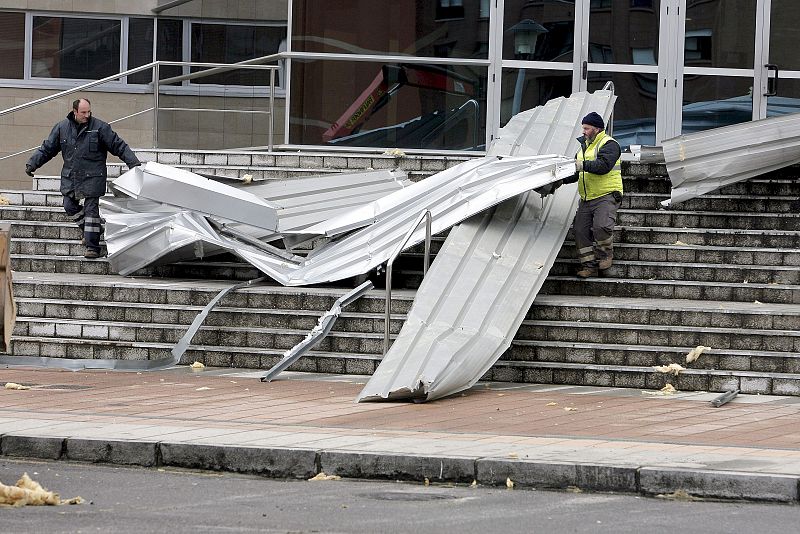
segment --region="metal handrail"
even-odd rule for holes
[[[430,255],[431,233],[432,216],[430,210],[426,208],[417,218],[414,223],[405,236],[403,240],[393,252],[386,263],[386,268],[385,323],[384,348],[383,352],[384,356],[389,350],[390,332],[390,321],[393,262],[404,248],[415,231],[424,218],[426,222],[426,230],[423,273],[423,278],[427,273]]]
[[[111,124],[152,111],[154,115],[153,120],[153,148],[158,148],[158,111],[232,112],[236,113],[269,114],[268,147],[270,153],[274,148],[274,109],[275,73],[280,67],[275,65],[251,64],[255,61],[263,62],[282,57],[282,53],[233,64],[196,62],[170,61],[156,61],[69,89],[0,111],[0,117],[9,114],[89,89],[140,72],[148,70],[153,70],[153,81],[149,83],[153,88],[153,106],[149,108],[109,122]],[[220,72],[224,72],[237,69],[270,70],[270,76],[269,111],[251,110],[220,110],[200,108],[164,108],[159,106],[160,85],[173,82],[204,77]],[[208,67],[208,69],[180,77],[159,80],[160,66]],[[36,149],[39,145],[1,157],[0,161],[26,153]]]

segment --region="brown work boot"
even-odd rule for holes
[[[611,256],[607,256],[609,257],[603,259],[598,262],[598,266],[599,270],[604,271],[612,267],[613,258]]]
[[[581,278],[585,278],[594,277],[598,276],[598,269],[590,265],[583,265],[581,269],[577,272],[577,276]]]
[[[84,257],[88,259],[96,259],[100,257],[100,252],[95,250],[90,249],[86,249],[85,254],[84,252]]]

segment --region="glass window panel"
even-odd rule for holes
[[[482,12],[481,2],[444,1],[426,2],[407,0],[395,0],[391,2],[377,2],[373,0],[353,0],[346,2],[333,2],[329,0],[298,0],[293,3],[292,51],[311,52],[369,54],[405,54],[423,57],[488,58],[489,21]]]
[[[685,28],[685,53],[684,62],[685,66],[724,68],[753,68],[754,54],[756,0],[731,0],[710,2],[706,0],[688,0]]]
[[[505,125],[514,114],[545,104],[549,100],[559,97],[568,97],[572,91],[572,71],[535,69],[503,69],[502,82],[501,125]]]
[[[132,68],[152,62],[154,20],[150,18],[130,18],[129,23],[128,54],[128,68]],[[180,61],[182,57],[182,21],[171,19],[158,19],[158,44],[157,59],[165,61]],[[182,74],[181,66],[161,66],[159,70],[159,78],[164,79]],[[150,83],[152,79],[152,71],[143,71],[128,77],[128,83]]]
[[[516,59],[546,61],[570,62],[573,60],[575,8],[575,0],[547,0],[540,2],[529,2],[521,0],[510,0],[505,2],[504,14],[503,59]],[[542,33],[525,34],[519,24],[530,20],[548,31]],[[530,39],[532,44],[526,44],[526,39]]]
[[[800,80],[794,79],[780,78],[778,86],[779,92],[779,96],[771,96],[767,98],[767,117],[771,117],[783,115],[790,113],[800,113]]]
[[[233,63],[277,53],[281,42],[286,39],[286,26],[264,26],[205,24],[194,23],[191,27],[191,60],[197,62],[220,63]],[[225,73],[194,79],[192,83],[205,84],[242,85],[269,85],[269,74],[268,70],[239,69]],[[192,68],[194,72],[203,68]]]
[[[800,56],[794,48],[800,40],[800,26],[798,22],[800,15],[800,3],[796,0],[772,0],[770,31],[770,45],[769,62],[777,65],[783,70],[800,70]]]
[[[24,75],[24,54],[25,32],[25,17],[24,13],[20,13],[0,12],[0,53],[3,59],[0,63],[0,78],[13,79],[22,79]]]
[[[684,102],[682,114],[682,133],[690,133],[748,121],[752,120],[752,78],[746,77],[700,76],[684,75]]]
[[[654,0],[650,2],[631,2],[627,4],[623,2],[591,4],[589,27],[589,61],[593,63],[618,64],[638,64],[640,50],[652,50],[652,60],[649,64],[655,64],[658,56],[659,22],[660,0]]]
[[[290,114],[290,143],[341,146],[362,146],[437,149],[483,149],[485,141],[485,92],[487,69],[461,66],[405,65],[334,61],[295,61],[292,66],[292,94]],[[319,98],[324,91],[325,98]]]
[[[624,149],[632,144],[656,145],[655,130],[657,79],[657,73],[627,73],[589,72],[587,88],[589,92],[602,89],[608,81],[614,82],[614,91],[618,98],[614,111],[612,135]]]
[[[121,25],[119,20],[107,19],[52,17],[37,17],[33,18],[32,69],[31,77],[83,79],[97,79],[109,76],[120,72],[120,47]]]

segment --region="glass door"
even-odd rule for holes
[[[762,51],[761,60],[757,65],[756,77],[759,82],[761,99],[759,100],[754,118],[764,118],[800,112],[800,56],[796,52],[794,47],[800,38],[800,27],[797,22],[800,15],[800,3],[796,0],[762,0],[761,12],[763,17],[759,22],[760,35],[758,36]]]
[[[662,0],[585,0],[583,8],[589,11],[582,29],[583,34],[580,67],[580,82],[578,89],[592,91],[602,88],[609,81],[613,82],[617,98],[612,125],[614,136],[623,148],[632,144],[654,145],[656,141],[656,119],[659,88],[659,64],[660,16]]]

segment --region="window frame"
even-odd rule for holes
[[[0,78],[0,88],[27,88],[64,90],[73,88],[77,85],[94,81],[93,79],[77,78],[32,77],[33,47],[33,23],[34,17],[111,20],[120,22],[119,73],[131,68],[128,63],[129,47],[129,27],[131,19],[152,19],[156,25],[160,17],[98,13],[77,14],[53,11],[1,9],[5,12],[14,13],[24,12],[25,17],[23,71],[23,79]],[[270,96],[269,88],[254,95],[251,86],[208,84],[197,84],[185,79],[180,85],[162,85],[159,89],[162,94],[197,96],[220,96],[266,98]],[[191,56],[191,24],[212,24],[254,26],[251,21],[236,21],[215,19],[174,17],[163,17],[173,20],[181,20],[183,43],[181,54],[181,61],[188,61]],[[126,76],[117,80],[108,82],[100,86],[103,92],[150,93],[151,83],[129,83]],[[275,97],[286,98],[286,76],[278,73],[276,77]],[[256,26],[284,28],[287,41],[289,32],[288,21],[256,24]],[[159,44],[155,34],[153,45],[154,52]],[[189,73],[189,67],[184,67],[184,73]]]

